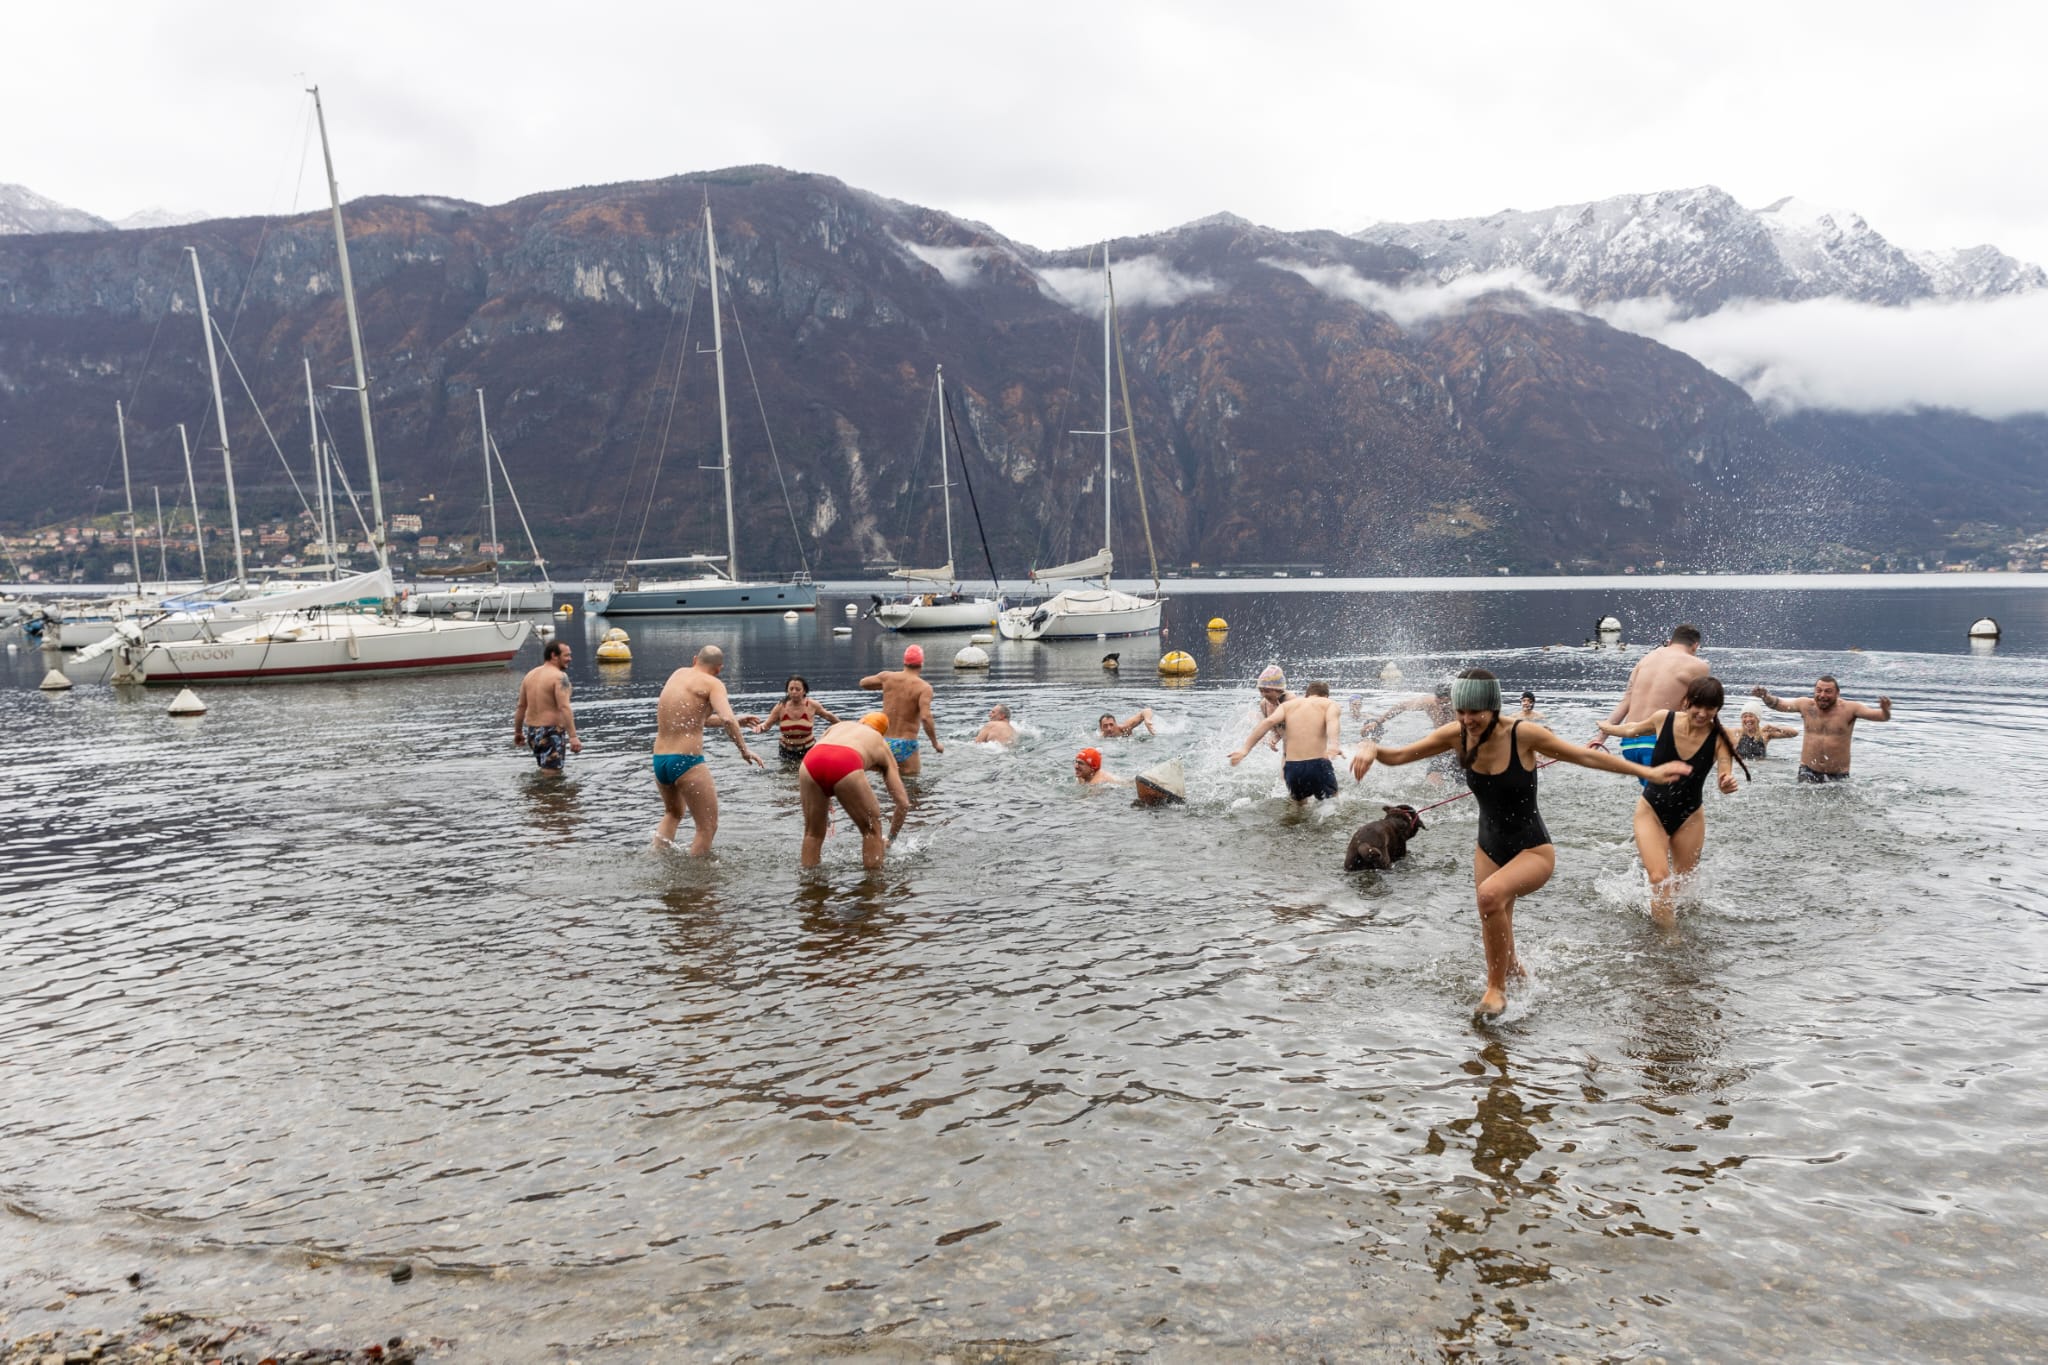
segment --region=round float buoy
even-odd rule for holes
[[[534,632],[536,638],[543,640],[552,639],[556,633],[556,629],[552,624],[543,622],[535,625]]]
[[[1106,671],[1120,671],[1120,653],[1109,653],[1102,657],[1102,668]]]
[[[570,603],[564,603],[555,608],[555,614],[564,617],[569,617],[574,615],[575,611],[574,605]]]
[[[72,681],[59,670],[51,669],[47,673],[39,685],[41,691],[59,691],[70,690],[73,685]]]
[[[622,663],[632,661],[628,634],[623,628],[613,627],[608,629],[594,653],[599,662]]]
[[[1212,632],[1224,632],[1228,630],[1228,623],[1224,618],[1216,617],[1210,619],[1207,623],[1207,629]]]
[[[987,669],[990,663],[990,657],[985,650],[976,645],[970,644],[957,652],[953,661],[954,668],[962,670]]]
[[[1179,804],[1187,801],[1183,763],[1180,759],[1173,759],[1137,775],[1135,783],[1138,802],[1143,805]]]
[[[853,631],[852,627],[842,625],[833,627],[832,634],[836,637],[847,637],[852,635]]]
[[[184,688],[175,697],[168,708],[168,714],[175,716],[194,716],[204,714],[208,708],[199,696],[190,688]]]
[[[792,622],[800,620],[800,613],[794,610],[789,610],[783,613],[782,619],[786,621]]]
[[[1618,618],[1612,615],[1606,615],[1601,618],[1597,625],[1597,633],[1601,635],[1619,635],[1623,629],[1622,624]]]
[[[1173,651],[1162,657],[1158,666],[1159,672],[1164,675],[1173,676],[1193,676],[1198,670],[1197,662],[1190,655],[1183,651]]]
[[[2003,632],[1994,618],[1985,617],[1978,620],[1971,625],[1968,634],[1972,640],[1998,640]]]
[[[1389,661],[1381,670],[1379,676],[1382,681],[1395,682],[1401,680],[1404,675],[1395,663]]]
[[[856,603],[848,602],[844,609],[844,614],[849,617],[857,617],[859,613],[859,608]]]
[[[992,634],[986,633],[975,633],[970,638],[970,643],[977,645],[984,645],[993,643],[995,638]]]

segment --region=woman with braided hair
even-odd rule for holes
[[[1487,970],[1487,987],[1474,1013],[1481,1022],[1495,1019],[1505,1010],[1507,977],[1522,974],[1515,952],[1512,917],[1517,899],[1544,886],[1555,871],[1555,850],[1537,807],[1537,756],[1665,784],[1687,776],[1689,765],[1674,761],[1651,767],[1559,738],[1543,725],[1520,721],[1501,726],[1501,691],[1495,674],[1477,668],[1464,670],[1452,683],[1453,721],[1408,745],[1382,747],[1365,740],[1354,754],[1353,778],[1361,781],[1376,761],[1398,766],[1454,752],[1480,812],[1474,878]]]

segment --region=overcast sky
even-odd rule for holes
[[[2034,166],[2048,95],[2039,71],[2048,7],[2012,4],[1423,4],[1067,3],[456,4],[362,0],[327,6],[224,0],[181,5],[10,3],[0,18],[0,178],[110,218],[151,206],[260,214],[320,203],[317,150],[302,174],[306,83],[322,84],[344,194],[436,193],[493,203],[536,191],[760,162],[833,175],[862,188],[985,221],[1011,237],[1046,248],[1159,229],[1222,209],[1288,230],[1467,215],[1714,182],[1754,208],[1787,194],[1862,213],[1893,242],[1914,248],[1994,243],[2026,260],[2048,262],[2048,180]]]

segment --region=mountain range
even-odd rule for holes
[[[1110,244],[1147,508],[1162,561],[1308,563],[1357,572],[1565,571],[1647,565],[1766,570],[1942,552],[1960,531],[2048,521],[2048,422],[1919,410],[1886,415],[1770,411],[1693,358],[1586,312],[1601,302],[1660,296],[1697,315],[1736,299],[1841,297],[1879,304],[2038,290],[2043,272],[1987,247],[1939,257],[1896,249],[1859,219],[1779,203],[1753,213],[1711,186],[1485,219],[1285,233],[1227,214]],[[1101,382],[1098,250],[1042,251],[940,210],[895,202],[820,175],[747,167],[532,196],[494,207],[432,197],[359,199],[346,209],[390,505],[421,509],[430,531],[474,530],[480,501],[474,391],[488,394],[494,433],[557,568],[721,546],[714,411],[702,293],[702,205],[710,200],[733,313],[725,319],[740,520],[749,566],[849,571],[876,559],[930,560],[939,536],[929,389],[939,363],[958,406],[975,506],[1001,574],[1092,552],[1100,541],[1100,444]],[[285,456],[305,462],[303,355],[322,386],[346,383],[347,351],[329,223],[323,214],[118,232],[73,226],[0,237],[0,525],[23,527],[111,506],[114,400],[126,403],[138,482],[182,487],[177,422],[219,463],[186,246],[204,262],[213,312]],[[294,505],[256,413],[229,372],[230,432],[245,498]],[[1118,445],[1117,564],[1141,570],[1144,544],[1127,448]],[[350,403],[335,395],[327,420],[359,469]],[[1463,279],[1477,287],[1446,305],[1423,287]],[[1490,281],[1508,270],[1542,287]]]

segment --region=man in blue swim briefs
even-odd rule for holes
[[[706,728],[726,728],[744,760],[763,767],[762,760],[748,748],[719,675],[724,665],[723,651],[709,644],[698,651],[691,665],[671,673],[658,700],[653,770],[665,812],[653,838],[655,848],[671,847],[686,809],[696,831],[689,851],[692,856],[707,855],[718,828],[718,804],[715,784],[702,749]]]
[[[582,746],[576,731],[571,701],[571,686],[567,670],[572,654],[568,643],[557,638],[545,645],[542,664],[529,671],[522,680],[515,709],[513,744],[530,747],[542,772],[558,774],[563,771],[568,753],[581,753]]]
[[[1304,695],[1283,702],[1258,723],[1242,745],[1229,756],[1231,764],[1236,767],[1269,731],[1280,729],[1284,733],[1283,776],[1290,798],[1297,804],[1336,797],[1338,788],[1332,760],[1341,756],[1342,708],[1330,698],[1328,683],[1317,680],[1308,684]]]
[[[1604,721],[1613,726],[1633,725],[1660,712],[1682,709],[1691,683],[1712,673],[1708,661],[1697,654],[1703,639],[1697,626],[1682,623],[1674,628],[1667,643],[1649,652],[1633,667],[1622,697]],[[1655,734],[1620,740],[1621,755],[1630,762],[1648,766],[1657,741]],[[1589,741],[1590,747],[1605,748],[1604,737]],[[1646,793],[1650,785],[1643,781],[1641,785]]]
[[[919,730],[929,736],[934,753],[944,753],[936,729],[932,706],[933,688],[921,675],[925,652],[915,643],[904,650],[902,670],[888,670],[860,679],[859,687],[882,692],[881,710],[888,722],[885,739],[903,777],[917,776],[921,768]]]

